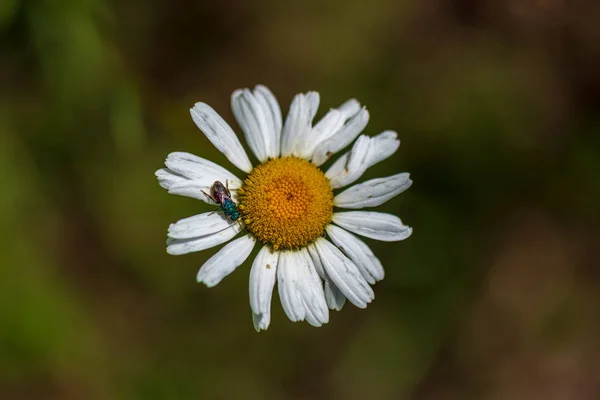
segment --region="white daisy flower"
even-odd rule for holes
[[[381,241],[400,241],[410,236],[413,230],[394,215],[370,211],[334,211],[334,207],[356,210],[380,205],[409,188],[412,184],[408,172],[371,180],[353,186],[335,195],[334,191],[358,180],[368,168],[394,154],[400,145],[396,132],[385,131],[373,137],[360,135],[369,120],[369,112],[353,98],[329,112],[314,125],[313,121],[319,105],[319,93],[311,92],[295,95],[284,125],[278,101],[267,87],[259,85],[253,90],[237,90],[232,94],[231,107],[250,148],[260,163],[254,168],[234,131],[211,107],[204,103],[196,103],[190,111],[194,122],[213,144],[246,176],[242,179],[217,164],[189,153],[175,152],[168,155],[164,168],[155,172],[160,185],[170,193],[195,198],[210,204],[219,204],[223,212],[208,212],[177,221],[168,228],[167,253],[177,255],[203,250],[228,242],[243,231],[244,235],[228,243],[206,262],[198,272],[197,280],[210,287],[215,286],[248,258],[257,242],[262,246],[252,264],[249,282],[250,303],[255,330],[266,330],[270,323],[272,294],[276,281],[283,309],[291,321],[305,320],[315,327],[328,322],[330,309],[340,310],[347,299],[358,308],[364,308],[375,298],[371,285],[385,277],[383,267],[371,250],[357,235]],[[342,150],[353,142],[353,146],[324,173],[319,168],[334,154]],[[215,183],[227,184],[227,190]]]

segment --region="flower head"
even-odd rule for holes
[[[354,234],[381,241],[400,241],[410,236],[413,230],[394,215],[370,211],[335,211],[334,207],[352,209],[376,207],[409,188],[412,183],[407,172],[371,180],[353,186],[337,194],[333,192],[358,180],[369,167],[391,156],[400,147],[396,132],[386,131],[373,137],[360,135],[369,120],[368,111],[353,99],[330,111],[314,125],[313,121],[319,105],[319,93],[296,94],[284,125],[278,101],[266,87],[259,85],[252,92],[248,89],[234,91],[231,102],[232,110],[259,165],[254,168],[234,131],[209,105],[198,103],[190,110],[192,119],[207,137],[235,166],[246,174],[243,180],[217,164],[188,153],[176,152],[168,155],[164,168],[156,172],[160,185],[171,193],[195,198],[220,207],[222,212],[209,212],[183,219],[171,225],[168,231],[167,252],[176,255],[203,250],[228,242],[243,231],[247,234],[228,243],[206,262],[198,272],[197,280],[212,288],[246,260],[258,241],[262,246],[254,260],[250,273],[249,292],[254,325],[257,330],[267,329],[270,323],[271,296],[276,280],[284,311],[291,321],[305,320],[316,327],[328,322],[330,309],[340,310],[346,300],[363,309],[375,297],[371,285],[384,277],[383,266],[367,245]],[[353,143],[351,149],[336,160],[325,173],[319,168],[334,154]]]

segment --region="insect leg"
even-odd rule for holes
[[[218,203],[212,196],[208,194],[203,190],[200,191],[209,199],[215,203],[219,204]]]
[[[228,179],[226,179],[226,190],[228,195],[231,196],[231,193],[228,187]]]
[[[209,216],[215,213],[220,210],[220,207],[218,207],[210,213],[208,214]]]

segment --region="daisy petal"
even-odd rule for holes
[[[264,117],[256,100],[252,94],[248,89],[234,91],[231,97],[231,108],[236,119],[243,131],[248,145],[254,154],[261,163],[266,159],[266,142],[265,144],[263,133],[267,133],[268,129],[266,120]]]
[[[328,179],[329,177],[332,188],[336,189],[347,185],[360,178],[367,168],[367,162],[369,154],[369,149],[371,145],[371,139],[364,135],[359,137],[349,152],[345,154],[336,161],[325,174]]]
[[[253,323],[256,331],[265,330],[269,327],[271,314],[271,300],[276,277],[277,266],[279,258],[279,253],[271,251],[269,246],[263,246],[257,255],[253,263],[250,274],[249,283],[249,288],[250,304],[252,311]]]
[[[320,278],[324,280],[328,279],[328,277],[324,269],[317,250],[313,242],[311,244],[307,246],[307,249],[315,267],[315,269],[320,277]]]
[[[308,136],[303,142],[303,149],[300,155],[303,158],[310,159],[318,146],[337,132],[344,124],[344,114],[336,109],[332,109],[313,127]]]
[[[261,106],[264,114],[267,120],[272,137],[271,139],[267,140],[268,145],[267,148],[267,156],[273,158],[279,157],[280,151],[280,142],[282,127],[282,117],[279,103],[271,91],[266,87],[262,85],[257,85],[253,92],[255,97]]]
[[[252,170],[252,165],[248,157],[239,140],[231,128],[216,111],[206,104],[198,102],[194,106],[190,111],[193,120],[198,127],[218,150],[222,152],[229,160],[233,164],[241,170],[248,173]]]
[[[394,131],[385,131],[372,138],[372,145],[369,152],[368,168],[386,159],[395,153],[398,149],[400,145],[400,140],[397,139],[397,133]]]
[[[216,205],[209,196],[203,193],[210,193],[211,186],[207,186],[206,181],[199,181],[189,180],[185,177],[167,168],[163,168],[155,172],[160,186],[168,190],[168,193],[190,197],[201,200],[209,204]]]
[[[342,156],[331,166],[326,175],[330,180],[333,188],[339,188],[347,185],[359,179],[368,168],[385,159],[392,155],[398,148],[400,143],[395,132],[391,131],[386,131],[371,138],[363,135],[359,137],[350,151]]]
[[[189,153],[179,152],[169,154],[165,163],[169,168],[162,168],[155,173],[158,179],[160,186],[168,190],[170,194],[180,195],[195,198],[203,201],[209,204],[216,204],[202,192],[209,194],[215,181],[219,181],[225,184],[232,192],[232,198],[236,196],[235,191],[242,184],[241,180],[230,172],[218,165]]]
[[[302,153],[303,142],[310,133],[313,119],[319,104],[319,95],[315,92],[310,92],[306,94],[297,94],[292,101],[289,112],[283,127],[281,142],[281,156],[288,156],[293,155],[298,156]]]
[[[329,318],[327,305],[321,282],[313,263],[306,249],[302,249],[298,251],[291,251],[281,252],[277,275],[278,275],[278,287],[281,301],[285,312],[289,319],[293,321],[298,321],[306,319],[308,323],[314,326],[320,326],[325,323],[327,323]]]
[[[214,205],[218,204],[211,199],[210,194],[212,185],[208,186],[203,181],[182,180],[182,181],[172,184],[169,189],[168,193],[178,195],[189,197],[201,200],[208,204]]]
[[[307,247],[311,258],[319,275],[324,280],[324,289],[325,299],[328,307],[333,310],[340,311],[344,306],[346,298],[332,281],[330,277],[325,272],[315,246],[312,244]]]
[[[244,132],[248,144],[255,155],[262,164],[270,157],[273,158],[278,156],[279,141],[281,130],[281,116],[278,105],[271,92],[264,87],[258,88],[253,93],[247,89],[235,91],[232,95],[231,106],[236,119]],[[276,105],[276,109],[272,108]]]
[[[189,239],[216,233],[228,228],[233,224],[238,224],[227,219],[221,214],[214,212],[209,212],[200,214],[180,220],[175,223],[170,225],[168,231],[168,237],[175,239]]]
[[[252,235],[248,234],[231,242],[226,245],[207,261],[204,264],[200,269],[197,275],[197,281],[203,283],[208,287],[212,287],[218,284],[224,278],[232,272],[247,259],[255,245],[256,240]]]
[[[311,91],[306,93],[305,97],[308,105],[308,114],[309,120],[311,124],[318,110],[320,102],[320,96],[318,92]]]
[[[210,195],[212,188],[212,184],[208,186],[203,181],[183,180],[182,181],[172,184],[168,192],[170,194],[185,196],[201,200],[210,205],[217,205],[217,203],[212,200],[212,196]],[[230,193],[233,201],[237,203],[238,199],[238,193],[236,189],[231,189]]]
[[[177,239],[169,238],[167,242],[167,252],[172,255],[180,255],[203,250],[219,245],[226,242],[236,236],[241,230],[240,224],[234,223],[228,227],[228,228],[215,233],[199,237],[187,239]]]
[[[352,98],[339,105],[338,110],[344,115],[344,119],[347,120],[354,116],[354,115],[358,113],[361,108],[361,104],[356,99]]]
[[[365,107],[349,119],[342,128],[341,128],[332,136],[318,146],[313,155],[312,161],[315,165],[320,166],[326,162],[332,155],[343,149],[353,142],[356,138],[364,129],[368,123],[369,119],[369,113]]]
[[[327,304],[329,308],[333,310],[340,311],[343,307],[347,298],[344,295],[331,279],[332,278],[328,278],[328,279],[324,281],[324,291]]]
[[[412,233],[412,228],[404,225],[398,216],[386,213],[362,211],[350,211],[348,212],[342,212],[334,213],[332,219],[335,224],[352,232],[372,239],[389,242],[390,241],[399,241],[408,238]]]
[[[300,259],[304,259],[305,266],[301,270],[301,285],[298,289],[301,293],[304,303],[306,311],[306,321],[312,325],[317,327],[329,321],[329,313],[323,290],[322,282],[317,272],[314,264],[306,248],[299,250]]]
[[[343,208],[358,209],[366,207],[375,207],[380,205],[406,190],[413,184],[408,173],[402,173],[388,177],[373,179],[351,187],[334,197],[334,205]]]
[[[330,224],[326,229],[334,244],[340,248],[357,266],[368,283],[372,284],[384,278],[384,270],[381,263],[367,245],[362,241],[352,234],[334,225]]]
[[[187,178],[177,173],[166,168],[161,168],[155,172],[155,176],[157,177],[159,185],[163,188],[169,190],[172,185],[179,182],[187,180]]]
[[[281,251],[277,270],[278,284],[278,290],[281,303],[284,311],[290,320],[294,322],[304,320],[306,314],[303,301],[299,294],[295,289],[299,279],[298,275],[298,271],[302,266],[302,262],[295,251]]]
[[[373,291],[354,263],[348,258],[335,246],[323,238],[319,238],[314,242],[324,269],[331,279],[348,300],[360,308],[365,308],[371,301],[374,297]]]
[[[190,180],[195,180],[203,182],[208,186],[212,186],[215,181],[220,181],[228,184],[230,189],[236,189],[241,187],[242,181],[229,171],[215,163],[192,154],[183,152],[173,152],[168,155],[165,164],[169,170],[177,174]]]

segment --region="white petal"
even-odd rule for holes
[[[402,173],[388,177],[373,179],[360,184],[355,185],[351,187],[334,197],[334,205],[338,207],[354,209],[358,209],[366,207],[375,207],[380,205],[406,190],[413,184],[408,173]]]
[[[343,113],[336,109],[331,109],[311,130],[305,141],[303,139],[301,157],[306,159],[310,159],[318,146],[337,132],[343,125],[345,120]]]
[[[221,214],[214,212],[208,212],[179,220],[175,223],[170,225],[168,231],[168,236],[174,239],[188,239],[208,235],[224,230],[233,224]]]
[[[231,128],[216,111],[204,103],[196,103],[190,111],[193,120],[200,129],[217,149],[223,153],[229,160],[233,164],[241,170],[248,173],[252,170],[252,165],[248,157],[239,140]]]
[[[165,164],[169,170],[190,180],[194,180],[203,182],[208,186],[212,186],[215,181],[220,181],[224,184],[228,184],[230,189],[236,189],[241,187],[242,181],[229,171],[215,163],[192,154],[183,152],[173,152],[168,155]]]
[[[319,166],[323,164],[333,155],[346,147],[353,142],[356,138],[365,128],[369,120],[369,112],[364,108],[354,115],[332,136],[318,146],[313,155],[312,161],[315,165]]]
[[[318,110],[320,102],[320,96],[318,92],[310,91],[305,94],[306,100],[308,104],[308,114],[309,120],[312,125],[312,122]]]
[[[169,238],[167,242],[167,252],[172,255],[180,255],[203,250],[216,246],[228,241],[238,234],[241,230],[240,224],[236,223],[232,223],[229,227],[216,233],[211,234],[195,238],[185,239],[177,239]]]
[[[261,105],[264,114],[267,120],[269,127],[269,132],[273,135],[271,139],[266,142],[268,143],[267,152],[268,157],[275,158],[279,157],[280,151],[280,142],[282,127],[282,117],[279,103],[271,91],[266,87],[262,85],[257,85],[254,90],[254,96]]]
[[[215,181],[219,181],[228,186],[232,193],[232,198],[237,197],[236,190],[242,186],[242,181],[230,172],[216,164],[210,161],[201,158],[189,153],[179,152],[170,153],[165,163],[169,168],[164,168],[156,171],[155,175],[157,176],[160,186],[168,190],[170,194],[182,195],[198,199],[210,204],[215,204],[211,199],[202,192],[209,194]]]
[[[325,154],[321,148],[326,143],[333,137],[338,135],[343,130],[346,132],[344,124],[351,118],[355,116],[360,110],[360,103],[354,99],[350,99],[335,109],[330,110],[313,128],[309,137],[305,142],[302,156],[307,159],[312,159],[316,153]],[[348,140],[346,145],[351,143],[355,139],[359,131]],[[364,125],[360,130],[362,131]]]
[[[361,108],[361,104],[355,99],[351,98],[342,104],[338,107],[338,110],[343,113],[345,121],[357,114]]]
[[[334,244],[340,248],[357,266],[368,283],[372,284],[384,278],[384,270],[381,263],[368,246],[358,238],[345,230],[334,225],[330,224],[326,229]]]
[[[396,216],[391,214],[385,213],[362,211],[351,211],[349,212],[342,212],[334,213],[332,218],[334,223],[356,234],[377,240],[384,241],[399,241],[408,238],[412,233],[412,228],[407,226],[403,225],[401,220]]]
[[[255,240],[252,234],[248,234],[233,241],[227,244],[208,260],[204,264],[200,269],[197,275],[197,281],[206,284],[207,287],[212,287],[218,284],[221,280],[232,272],[248,258],[255,244]]]
[[[371,138],[361,135],[355,143],[350,151],[342,156],[331,166],[326,175],[330,180],[333,188],[339,188],[347,185],[359,179],[368,168],[385,159],[392,155],[398,149],[400,142],[397,138],[397,134],[392,131],[386,131]]]
[[[275,284],[277,267],[279,258],[279,252],[274,252],[267,246],[263,246],[257,255],[254,261],[250,272],[249,285],[249,290],[250,302],[254,326],[257,331],[265,330],[269,327],[271,315],[271,302],[274,284]]]
[[[367,168],[367,163],[371,141],[369,137],[363,135],[358,138],[350,152],[346,153],[335,162],[326,173],[326,177],[330,179],[331,188],[339,188],[347,185],[360,178]]]
[[[266,120],[262,114],[260,107],[252,94],[248,89],[234,91],[231,97],[231,107],[234,115],[244,134],[249,147],[261,163],[266,159],[266,145],[263,134],[267,132],[268,129]]]
[[[295,251],[281,251],[277,270],[278,284],[278,290],[281,303],[284,311],[290,320],[294,322],[304,320],[306,314],[303,301],[298,292],[295,288],[299,279],[298,275],[298,271],[302,266],[302,262]]]
[[[313,242],[307,246],[307,249],[315,267],[315,269],[320,277],[320,278],[324,280],[328,278],[327,274],[326,274],[319,257],[318,252]]]
[[[302,248],[299,252],[300,258],[304,260],[304,265],[300,270],[300,286],[296,289],[300,291],[306,310],[306,320],[312,325],[317,327],[329,321],[329,313],[323,290],[323,284],[317,272],[314,264],[306,248]]]
[[[285,312],[289,319],[293,321],[307,320],[312,326],[320,326],[325,323],[327,323],[329,318],[327,305],[321,281],[319,277],[312,261],[306,249],[302,249],[297,251],[289,251],[281,252],[280,261],[278,268],[278,287],[281,301]]]
[[[261,163],[267,161],[268,158],[274,158],[278,156],[279,152],[279,144],[281,132],[281,113],[276,100],[272,93],[265,86],[257,86],[253,93],[249,89],[237,90],[232,94],[231,105],[234,115],[245,134],[246,140],[249,146]]]
[[[327,305],[330,309],[340,311],[344,306],[346,298],[332,281],[325,271],[323,267],[316,248],[313,243],[307,247],[307,248],[316,270],[319,275],[324,282],[324,292]]]
[[[328,279],[324,281],[324,291],[327,304],[329,308],[333,310],[340,311],[343,307],[347,298],[344,295],[331,279],[328,276]]]
[[[158,180],[159,185],[165,189],[169,190],[172,185],[179,182],[187,180],[188,179],[177,173],[166,168],[161,168],[154,173]]]
[[[369,152],[368,168],[386,159],[396,152],[400,145],[400,140],[397,139],[397,133],[393,131],[385,131],[377,135],[372,138],[372,145]]]
[[[157,177],[160,186],[168,190],[168,193],[190,197],[201,200],[209,204],[215,205],[216,203],[213,202],[210,197],[206,196],[203,192],[210,194],[212,185],[207,185],[205,181],[194,181],[172,171],[167,168],[159,169],[155,174]]]
[[[311,125],[319,103],[319,95],[315,92],[310,92],[306,94],[297,94],[292,101],[289,112],[283,127],[281,142],[281,156],[287,156],[292,155],[299,156],[301,155],[303,143],[308,137],[311,131]]]
[[[217,204],[212,200],[210,196],[211,190],[212,185],[207,187],[203,181],[182,180],[182,181],[172,184],[169,189],[168,193],[178,195],[185,196],[201,200],[208,204],[215,205]]]
[[[201,200],[210,205],[218,205],[212,199],[211,193],[212,185],[206,186],[204,182],[191,180],[182,180],[182,181],[172,184],[168,192],[170,194],[185,196]],[[236,204],[238,200],[238,193],[236,189],[231,189],[231,198]]]
[[[371,301],[374,297],[373,291],[355,264],[347,257],[335,246],[323,238],[319,238],[314,243],[317,250],[324,269],[331,279],[348,300],[360,308],[365,308]]]

